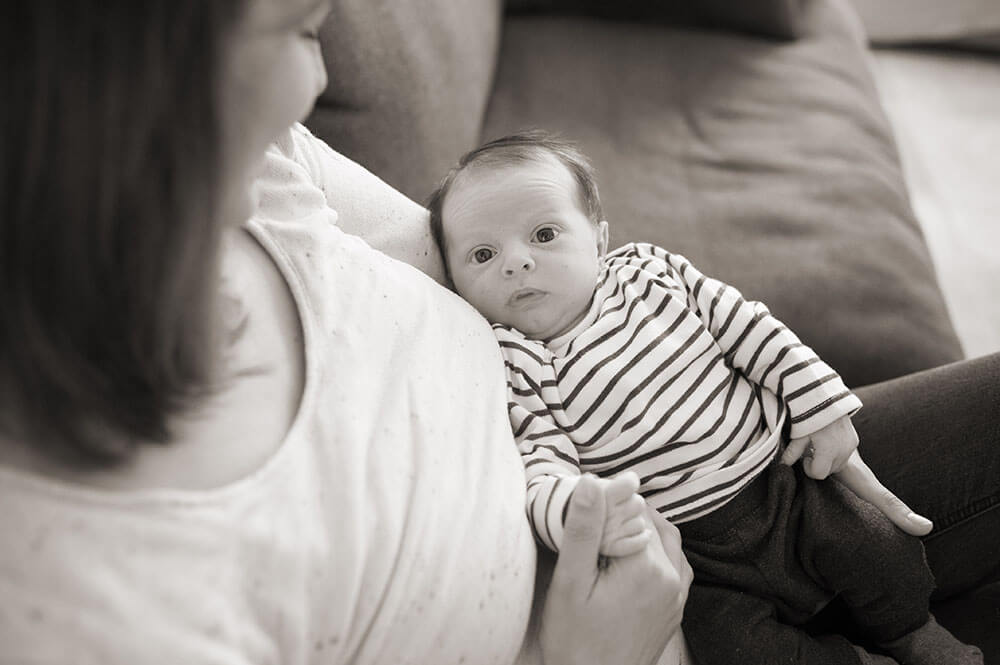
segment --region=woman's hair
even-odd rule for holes
[[[166,442],[168,417],[211,389],[216,371],[216,300],[220,233],[218,176],[223,148],[218,103],[219,80],[230,31],[242,14],[238,0],[14,0],[0,29],[5,97],[0,113],[2,137],[0,248],[0,430],[85,462],[109,463],[126,457],[137,441]]]
[[[457,165],[449,171],[429,198],[426,205],[430,212],[430,225],[432,234],[442,254],[446,253],[442,216],[443,206],[448,193],[461,173],[472,168],[499,168],[538,161],[548,154],[565,166],[577,183],[581,209],[594,224],[598,223],[604,218],[594,171],[590,161],[574,143],[543,130],[533,129],[505,136],[486,143],[462,156]],[[447,259],[444,266],[447,272]]]

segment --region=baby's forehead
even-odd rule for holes
[[[578,186],[570,168],[554,154],[545,148],[538,148],[528,152],[520,152],[515,155],[505,155],[501,154],[484,156],[466,165],[456,174],[449,191],[449,195],[460,189],[485,185],[498,186],[503,185],[503,176],[512,173],[520,173],[541,167],[554,177],[550,179],[552,184],[575,194]]]

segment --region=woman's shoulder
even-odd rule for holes
[[[330,315],[344,311],[345,300],[352,300],[351,311],[377,303],[376,317],[395,310],[397,317],[427,306],[429,312],[444,309],[450,318],[468,316],[456,295],[438,285],[443,274],[439,254],[430,236],[426,211],[356,164],[333,151],[299,124],[289,129],[270,149],[256,184],[259,201],[257,212],[246,226],[275,261],[306,312],[328,327]]]
[[[269,202],[262,189],[278,184],[276,191],[281,198],[288,194],[289,178],[297,179],[294,190],[311,189],[308,204],[316,208],[323,207],[336,212],[336,223],[346,233],[362,238],[372,247],[392,257],[414,266],[440,283],[445,283],[443,264],[429,228],[429,214],[423,206],[410,199],[350,158],[337,152],[299,123],[288,130],[269,150],[264,174],[260,183],[262,211],[270,217]]]

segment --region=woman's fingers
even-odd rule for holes
[[[874,505],[902,530],[912,535],[923,536],[932,530],[934,523],[913,511],[881,483],[855,450],[841,470],[835,475],[836,479],[853,491],[856,495]]]
[[[584,474],[579,480],[570,498],[564,529],[563,538],[552,581],[553,586],[569,581],[572,589],[574,579],[593,579],[597,573],[598,557],[604,529],[606,507],[604,494],[597,478],[589,474]]]
[[[654,527],[658,537],[653,539],[653,547],[658,545],[677,572],[682,592],[677,600],[682,608],[687,596],[687,590],[693,579],[693,572],[687,559],[683,553],[681,545],[681,536],[678,528],[652,508],[648,508],[647,517]]]

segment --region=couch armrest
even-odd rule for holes
[[[1000,51],[1000,3],[987,0],[953,0],[949,2],[940,2],[936,0],[850,0],[862,20],[871,41],[879,45],[902,44],[936,44],[961,46]]]
[[[805,0],[741,0],[737,2],[730,0],[622,0],[612,3],[602,0],[506,0],[506,8],[510,13],[584,14],[607,19],[654,21],[672,24],[687,25],[737,31],[779,39],[794,39],[802,35],[803,27],[802,17]]]

